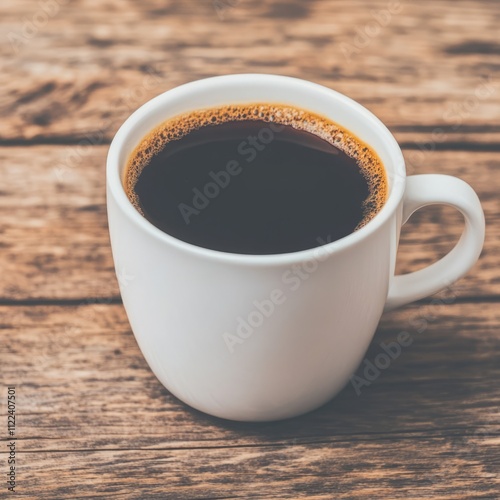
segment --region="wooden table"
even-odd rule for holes
[[[331,0],[215,0],[145,0],[140,2],[108,0],[2,0],[0,7],[0,180],[1,225],[0,340],[0,498],[14,498],[6,484],[8,450],[7,413],[8,386],[16,386],[16,495],[21,498],[246,499],[312,498],[317,499],[500,499],[500,261],[499,242],[500,82],[500,3],[493,0]],[[254,425],[221,421],[189,409],[169,394],[152,374],[139,351],[122,306],[113,269],[107,231],[104,164],[109,142],[122,121],[138,106],[164,90],[200,77],[239,72],[269,72],[300,77],[337,89],[366,105],[387,124],[403,147],[410,173],[442,172],[462,177],[479,192],[486,213],[487,235],[483,256],[470,274],[442,294],[384,316],[366,358],[371,360],[403,330],[410,334],[414,342],[358,396],[351,385],[324,407],[304,417],[278,423]],[[420,210],[404,228],[397,270],[403,273],[426,265],[450,250],[461,231],[461,217],[446,207]]]

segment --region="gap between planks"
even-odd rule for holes
[[[0,298],[0,306],[14,307],[31,306],[59,306],[64,307],[79,306],[106,305],[118,305],[122,304],[122,300],[120,296],[114,296],[110,297],[88,297],[72,299],[53,299],[49,298],[23,299],[18,300],[5,298]],[[455,297],[453,304],[446,305],[477,303],[500,303],[500,295],[486,295],[484,296],[471,296]],[[408,305],[426,305],[431,296],[414,302]]]
[[[26,453],[82,453],[105,452],[140,451],[148,452],[153,451],[178,452],[186,451],[207,450],[246,449],[264,448],[269,449],[281,449],[285,447],[295,446],[324,445],[340,443],[361,443],[365,442],[381,443],[389,441],[424,440],[454,438],[458,437],[462,439],[478,437],[473,434],[467,434],[460,432],[467,428],[456,427],[454,428],[432,429],[431,433],[407,431],[380,433],[343,434],[333,439],[324,439],[324,436],[310,436],[306,439],[296,439],[270,443],[261,442],[244,444],[203,446],[197,445],[193,446],[151,447],[121,447],[99,448],[44,449],[29,449]],[[493,431],[481,436],[487,438],[500,437],[500,432]],[[30,436],[18,439],[18,443],[24,440],[36,440]],[[454,430],[457,432],[437,433],[441,430],[447,431]],[[7,442],[9,438],[1,438],[0,442]],[[54,440],[51,438],[40,438],[40,440]],[[1,451],[0,455],[8,453],[8,451]],[[483,429],[488,426],[482,425]]]
[[[38,138],[26,140],[24,139],[0,139],[0,147],[24,147],[50,145],[57,146],[75,146],[88,139],[76,137],[56,137],[52,138]],[[440,151],[500,152],[500,142],[481,142],[459,141],[451,141],[439,142],[433,141],[433,150]],[[399,142],[400,148],[406,150],[421,150],[421,144],[426,141],[408,142]],[[95,147],[102,146],[109,146],[112,141],[105,139],[96,144]],[[392,132],[398,132],[397,128],[391,127]]]

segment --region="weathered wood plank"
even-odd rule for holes
[[[397,499],[414,500],[424,498],[432,500],[481,499],[496,499],[500,486],[498,474],[498,452],[500,438],[479,436],[458,438],[449,436],[437,439],[392,438],[378,443],[362,441],[310,445],[266,446],[251,448],[234,448],[162,451],[91,451],[83,453],[20,453],[21,470],[18,489],[23,498],[42,499],[67,498],[107,498],[184,500],[207,499],[266,499],[304,498],[320,500],[343,499],[355,500],[374,499]]]
[[[197,1],[151,0],[123,3],[93,0],[4,0],[0,5],[0,146],[0,153],[1,267],[0,302],[0,319],[0,414],[5,415],[5,386],[17,385],[18,491],[21,498],[136,498],[197,499],[206,498],[417,499],[498,498],[500,455],[500,338],[499,201],[497,184],[500,141],[500,45],[498,41],[500,3],[486,0],[401,1],[401,10],[378,24],[391,4],[386,0]],[[479,192],[487,215],[487,238],[482,260],[466,278],[439,296],[385,315],[365,359],[372,363],[404,330],[413,340],[369,385],[349,384],[336,399],[311,414],[283,422],[257,425],[221,421],[187,408],[167,392],[149,370],[137,346],[118,298],[108,241],[104,194],[105,145],[129,112],[161,91],[197,78],[236,72],[271,72],[311,79],[350,95],[374,111],[403,144],[411,173],[443,172],[463,177]],[[426,209],[415,215],[404,230],[398,267],[402,273],[425,265],[449,249],[460,233],[460,217],[447,209]],[[0,429],[0,462],[5,464],[7,435]],[[66,305],[28,306],[47,301]],[[357,376],[365,377],[363,361]]]
[[[0,298],[6,300],[45,299],[56,300],[117,297],[118,293],[110,251],[105,206],[105,159],[107,147],[102,146],[79,149],[74,146],[32,146],[0,148],[0,173],[2,180],[0,204],[3,213],[1,231],[2,254],[0,260],[3,272],[0,288]],[[440,151],[414,156],[415,151],[406,151],[407,158],[413,162],[408,169],[416,173],[439,172],[460,176],[472,184],[480,194],[487,217],[487,238],[483,256],[471,273],[460,282],[459,296],[466,297],[500,294],[499,248],[500,226],[498,219],[500,200],[495,182],[498,168],[498,153]],[[400,272],[407,272],[426,265],[447,252],[458,238],[462,226],[461,217],[451,209],[427,208],[414,215],[403,231],[398,267]]]
[[[189,409],[165,391],[147,367],[130,331],[121,305],[88,305],[76,307],[0,307],[2,326],[0,330],[0,385],[15,384],[17,395],[17,448],[19,492],[26,498],[270,498],[423,498],[449,500],[460,498],[494,498],[500,484],[498,469],[500,458],[500,390],[496,382],[500,374],[500,313],[496,304],[458,304],[447,293],[439,306],[419,305],[386,315],[366,357],[372,361],[381,350],[380,343],[394,341],[401,330],[407,330],[415,339],[370,387],[365,387],[359,397],[350,385],[330,403],[305,417],[269,424],[244,424],[218,420]],[[425,319],[427,327],[419,333]]]
[[[448,127],[447,142],[500,143],[497,118],[500,112],[498,22],[500,18],[500,4],[486,0],[472,1],[437,0],[433,2],[371,0],[301,1],[278,2],[269,0],[256,3],[249,0],[193,1],[183,2],[152,0],[127,4],[126,9],[112,2],[51,0],[57,7],[46,15],[36,0],[5,0],[0,7],[0,85],[3,91],[0,101],[0,140],[77,140],[89,133],[108,140],[130,111],[158,93],[182,83],[207,76],[243,72],[271,72],[306,78],[344,92],[371,108],[381,119],[394,128],[400,140],[412,139],[397,131],[399,127],[418,126],[422,132],[419,141],[429,140],[434,127]],[[221,19],[214,5],[225,6]]]
[[[411,307],[389,314],[384,317],[365,359],[373,363],[385,345],[395,341],[402,330],[410,333],[412,341],[370,385],[348,384],[342,393],[321,409],[302,417],[282,422],[265,424],[246,424],[218,420],[188,408],[167,392],[150,371],[137,346],[121,305],[0,307],[2,326],[0,330],[0,386],[16,385],[20,448],[24,451],[116,449],[163,449],[253,446],[261,444],[286,446],[292,443],[380,441],[396,436],[400,439],[409,434],[417,439],[477,434],[500,436],[500,389],[496,383],[500,374],[500,312],[497,304],[470,304],[453,303],[453,295],[447,293],[438,306],[429,303]],[[357,375],[363,378],[364,361]]]

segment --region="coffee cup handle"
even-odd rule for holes
[[[388,311],[433,294],[447,287],[465,275],[477,261],[483,246],[485,234],[485,217],[478,196],[470,185],[458,178],[446,175],[434,174],[408,176],[403,203],[403,225],[415,211],[427,205],[434,204],[442,204],[454,207],[463,214],[465,221],[464,231],[455,247],[445,257],[423,269],[404,275],[397,275],[392,278],[384,311]]]

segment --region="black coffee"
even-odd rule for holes
[[[365,224],[379,211],[386,198],[387,184],[383,166],[375,153],[351,134],[326,119],[301,110],[284,106],[256,104],[226,107],[195,112],[169,120],[146,137],[130,157],[125,182],[129,197],[137,209],[152,223],[163,231],[179,239],[201,247],[239,254],[275,254],[292,252],[312,248],[348,235]]]

